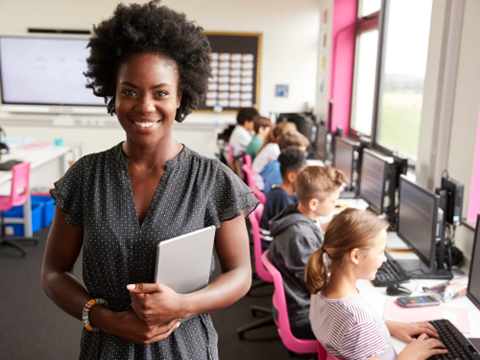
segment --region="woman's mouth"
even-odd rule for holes
[[[136,125],[143,128],[148,128],[156,124],[158,122],[134,122],[135,124]]]

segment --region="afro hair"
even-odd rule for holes
[[[202,32],[203,28],[188,20],[185,14],[177,12],[159,4],[161,0],[155,0],[143,5],[135,4],[129,5],[119,4],[110,18],[101,22],[98,26],[94,26],[94,32],[88,44],[91,50],[90,55],[87,60],[88,70],[83,74],[88,78],[87,88],[91,88],[96,96],[104,97],[107,108],[109,114],[113,115],[115,110],[116,73],[120,64],[132,55],[146,53],[158,53],[175,61],[178,69],[179,77],[179,90],[182,94],[181,104],[174,118],[179,122],[183,121],[187,115],[197,108],[205,96],[211,71],[209,54],[211,49],[207,36]]]

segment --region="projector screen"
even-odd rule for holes
[[[68,105],[105,106],[104,98],[94,96],[92,90],[85,87],[87,80],[83,73],[87,69],[86,60],[90,50],[86,48],[88,40],[84,39],[77,39],[22,37],[0,37],[0,71],[2,104]]]

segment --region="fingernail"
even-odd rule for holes
[[[177,323],[176,327],[174,328],[178,328],[179,327],[181,323]]]
[[[128,284],[127,286],[127,290],[128,289],[130,290],[135,289],[136,285],[135,287],[135,284]]]

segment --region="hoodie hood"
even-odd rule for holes
[[[286,229],[293,225],[298,225],[311,227],[315,232],[320,230],[316,224],[308,217],[298,212],[297,207],[298,203],[292,203],[286,207],[283,211],[269,221],[270,235],[274,237],[282,232]]]

